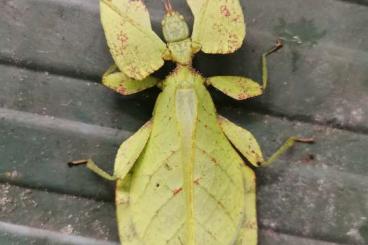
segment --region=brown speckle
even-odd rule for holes
[[[121,32],[117,35],[117,39],[121,42],[122,48],[123,49],[125,49],[127,45],[129,39],[127,35],[125,34],[127,33]]]
[[[166,162],[164,165],[164,167],[169,171],[173,170],[172,169],[171,165],[170,167]]]
[[[173,194],[174,196],[181,192],[182,191],[182,187],[178,188],[177,188],[173,190]]]
[[[241,100],[243,100],[248,98],[248,95],[246,93],[242,93],[238,95],[238,99]]]
[[[220,10],[223,16],[227,17],[230,16],[230,12],[226,5],[222,5],[220,8]]]
[[[117,92],[121,94],[126,95],[126,88],[124,86],[120,86],[117,88]]]
[[[193,181],[196,185],[199,185],[199,182],[200,178],[198,178]]]
[[[315,155],[313,154],[307,154],[302,160],[303,163],[307,164],[313,162],[315,159]]]

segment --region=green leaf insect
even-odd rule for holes
[[[206,245],[257,245],[257,231],[255,175],[251,168],[244,163],[243,156],[252,166],[268,165],[297,141],[310,142],[310,139],[291,137],[270,159],[265,161],[258,143],[251,133],[217,114],[207,86],[212,86],[236,100],[242,100],[261,95],[267,87],[267,76],[266,57],[281,47],[280,43],[262,56],[263,69],[262,73],[263,81],[262,85],[248,78],[233,76],[219,76],[204,78],[191,66],[193,55],[200,51],[205,53],[222,54],[232,53],[241,47],[245,36],[245,26],[243,13],[238,0],[186,0],[194,16],[194,24],[192,36],[182,15],[174,10],[169,0],[164,1],[166,13],[162,21],[162,26],[165,43],[152,31],[149,14],[142,0],[100,0],[101,20],[109,48],[115,63],[103,76],[102,83],[108,87],[124,95],[132,94],[157,85],[163,90],[158,97],[151,120],[143,126],[120,146],[115,161],[114,172],[112,176],[102,170],[91,160],[73,161],[72,165],[86,163],[89,168],[106,179],[116,180],[116,203],[118,227],[121,243],[125,245]],[[176,68],[162,81],[149,75],[164,65],[164,60],[171,60],[177,64]]]

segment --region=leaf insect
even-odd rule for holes
[[[269,164],[276,159],[296,142],[309,143],[313,140],[294,137],[289,138],[268,160],[264,160],[259,144],[251,133],[218,114],[206,86],[212,86],[236,100],[242,100],[261,95],[267,87],[267,56],[283,46],[279,41],[272,49],[262,55],[262,85],[248,78],[236,76],[217,76],[204,78],[191,66],[193,55],[200,51],[211,54],[225,54],[232,53],[241,47],[245,36],[245,23],[239,0],[186,0],[194,16],[194,26],[191,36],[186,22],[181,14],[174,10],[169,0],[163,0],[166,12],[162,22],[163,34],[166,44],[152,30],[148,11],[143,2],[139,0],[100,0],[101,20],[109,48],[115,64],[109,68],[102,78],[103,84],[123,95],[133,94],[154,86],[159,86],[162,90],[157,99],[151,120],[144,125],[121,145],[115,159],[114,172],[112,176],[101,169],[91,160],[73,161],[70,165],[86,164],[88,168],[104,178],[116,181],[116,203],[118,227],[121,243],[125,245],[160,245],[169,244],[202,245],[206,244],[215,245],[257,245],[257,229],[255,175],[251,168],[246,165],[239,153],[252,165],[256,167]],[[162,81],[150,75],[164,64],[165,59],[176,63],[176,68]]]

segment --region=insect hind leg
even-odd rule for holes
[[[312,138],[304,138],[293,136],[291,137],[289,137],[277,150],[265,161],[259,163],[259,166],[263,166],[261,167],[267,166],[271,164],[276,160],[297,142],[302,143],[307,143],[309,144],[314,143],[314,139]]]
[[[115,176],[109,174],[105,171],[98,167],[92,159],[87,159],[89,160],[78,160],[69,162],[68,165],[71,167],[85,164],[87,168],[101,177],[107,180],[114,181],[117,179]]]

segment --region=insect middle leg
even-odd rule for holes
[[[314,139],[312,138],[305,138],[293,136],[291,137],[289,137],[277,150],[265,161],[259,163],[259,166],[267,166],[274,162],[276,160],[290,148],[297,142],[302,143],[314,143]]]
[[[270,158],[266,160],[264,160],[261,150],[257,141],[253,135],[248,131],[246,129],[242,128],[223,117],[219,117],[218,121],[223,131],[226,136],[235,147],[252,165],[256,167],[265,166],[269,165],[277,159],[297,142],[304,143],[313,143],[315,139],[311,138],[305,138],[293,136],[288,138],[283,145],[276,150],[274,154],[272,154]]]
[[[278,40],[273,48],[261,55],[262,69],[262,85],[256,82],[249,78],[236,76],[219,76],[209,77],[206,81],[206,83],[213,86],[225,94],[237,100],[243,100],[263,94],[263,93],[267,86],[268,82],[267,56],[279,50],[283,46],[280,40]]]

